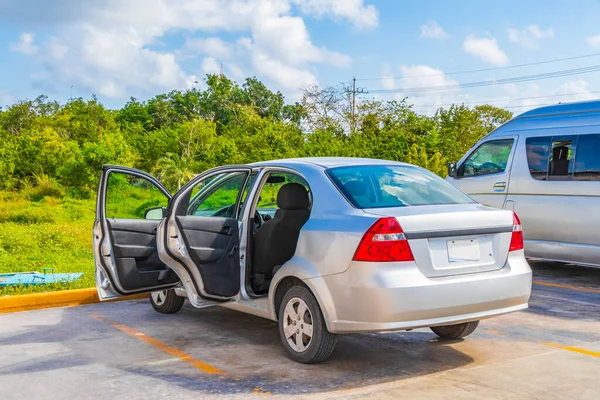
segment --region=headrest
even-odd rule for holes
[[[363,197],[370,199],[371,197],[371,193],[367,184],[361,181],[355,180],[346,182],[343,186],[353,198],[358,196]]]
[[[287,210],[299,210],[308,209],[309,205],[309,200],[308,193],[304,186],[297,183],[287,183],[280,188],[277,197],[277,205],[280,209]]]
[[[553,160],[567,160],[568,158],[568,147],[566,146],[562,146],[558,147],[553,148]]]

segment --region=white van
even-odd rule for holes
[[[530,258],[557,261],[600,267],[600,101],[588,101],[541,107],[518,115],[483,138],[458,162],[449,164],[447,180],[477,201],[486,205],[515,211],[522,223],[525,242],[525,255]]]

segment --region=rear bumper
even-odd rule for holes
[[[525,309],[531,292],[532,276],[531,270],[521,251],[511,253],[505,266],[496,271],[432,278],[425,277],[413,263],[373,263],[353,262],[345,273],[309,279],[305,282],[313,289],[323,309],[328,329],[335,333],[400,330],[451,324],[483,319]]]

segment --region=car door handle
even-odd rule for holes
[[[229,235],[231,232],[231,227],[227,226],[225,226],[221,228],[220,233],[221,234]]]
[[[506,188],[506,182],[497,182],[494,184],[494,188],[502,189]]]

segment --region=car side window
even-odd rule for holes
[[[577,148],[575,156],[573,179],[577,181],[596,181],[600,180],[600,135],[596,134],[592,135],[579,135],[577,143]]]
[[[105,205],[105,214],[108,219],[162,219],[162,212],[149,212],[154,209],[159,211],[162,206],[165,210],[168,205],[169,199],[154,183],[142,177],[121,172],[115,171],[109,173],[106,190]]]
[[[529,170],[532,177],[538,180],[547,180],[549,155],[551,139],[550,137],[535,137],[535,138],[526,138],[526,151]]]
[[[460,168],[459,175],[464,177],[479,176],[503,172],[506,168],[514,141],[513,139],[503,139],[491,141],[484,143],[470,155]]]
[[[600,172],[600,162],[596,155],[600,149],[600,135],[569,135],[571,136],[538,137],[526,139],[526,148],[528,164],[531,176],[538,180],[598,180]]]
[[[208,177],[196,183],[192,189],[189,204],[187,208],[187,215],[231,218],[235,218],[239,207],[236,206],[248,174],[245,172],[227,172]]]
[[[310,196],[310,190],[306,181],[300,176],[290,173],[273,172],[269,174],[265,183],[261,189],[258,203],[256,208],[259,213],[267,215],[274,216],[275,211],[278,209],[277,202],[277,196],[282,186],[289,183],[298,183],[305,187]]]
[[[574,143],[574,138],[576,142],[576,137],[566,137],[562,138],[552,137],[551,150],[549,156],[550,160],[549,162],[548,179],[561,180],[569,179],[573,171]]]

